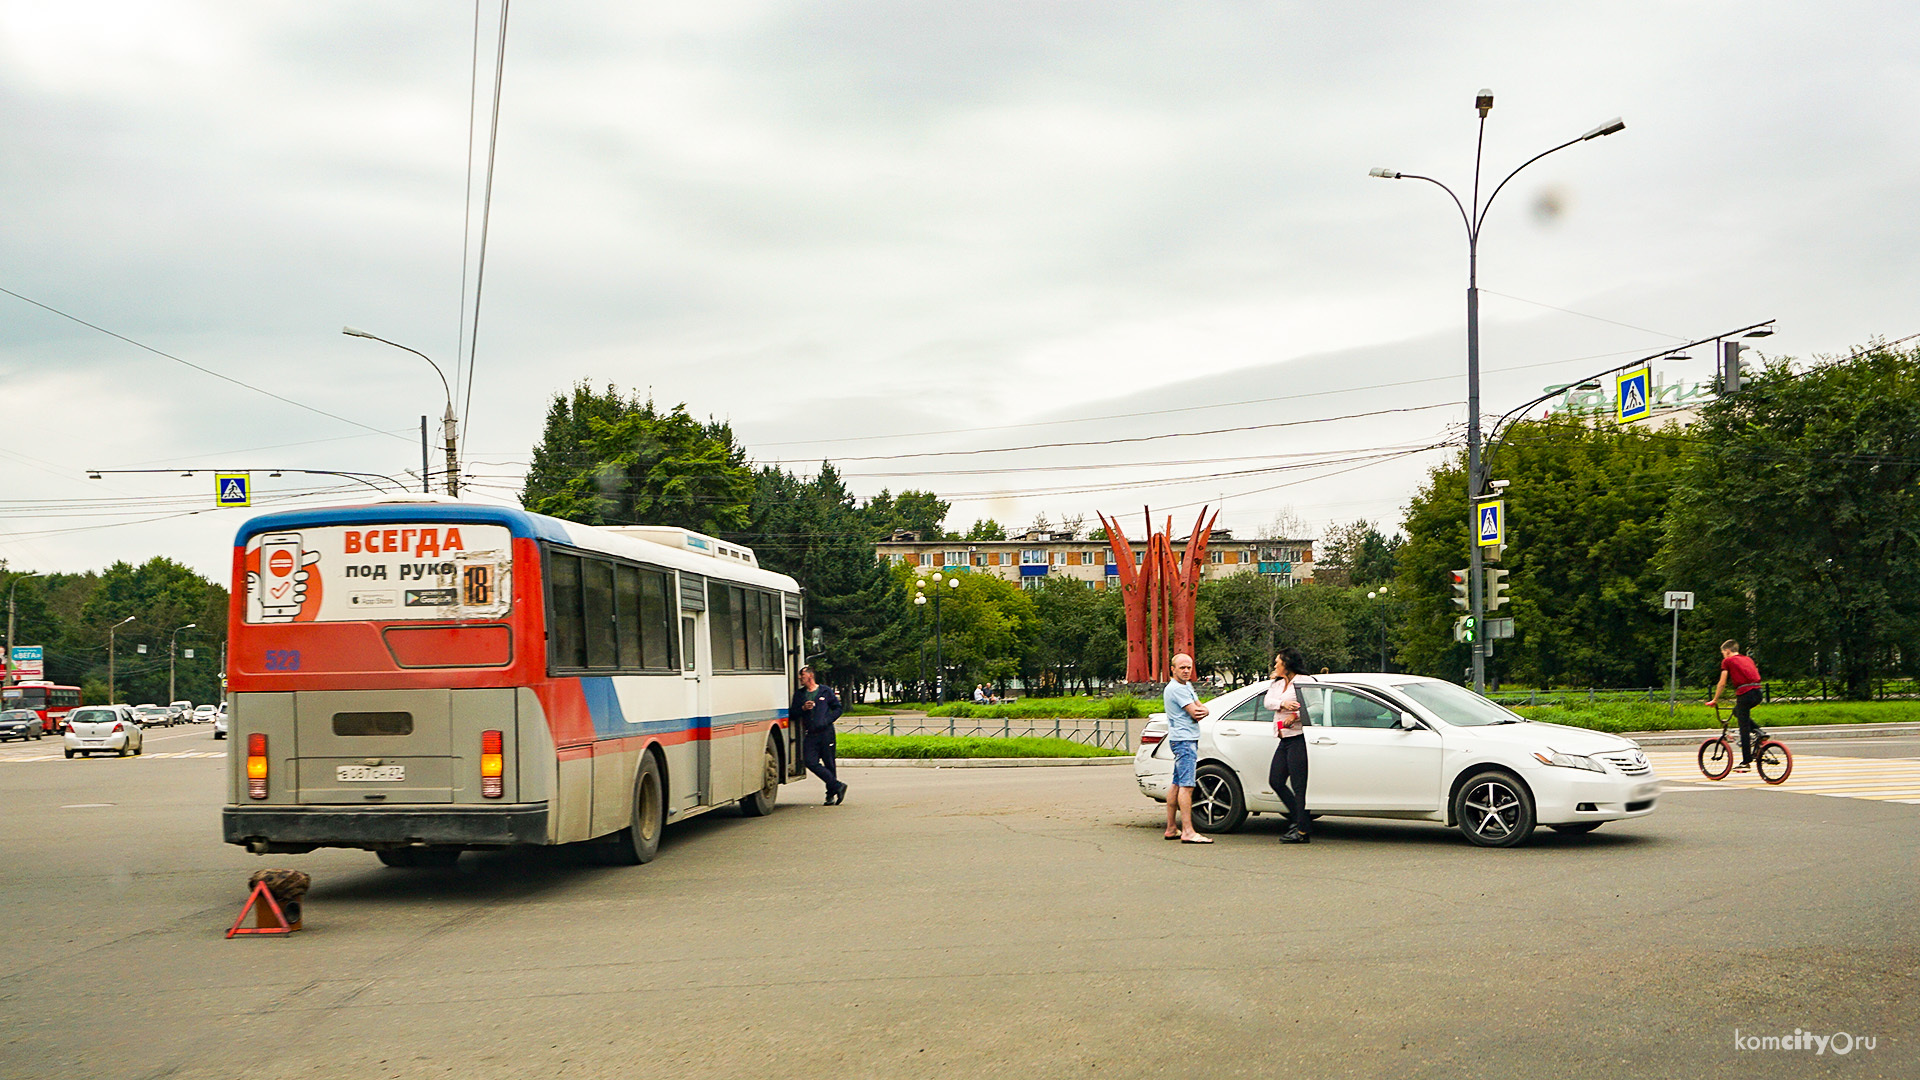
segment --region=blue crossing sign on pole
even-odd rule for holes
[[[1477,512],[1477,544],[1482,547],[1498,546],[1504,544],[1504,500],[1490,500],[1479,504]]]
[[[216,473],[216,506],[221,507],[250,507],[251,500],[250,473]]]
[[[1651,384],[1650,367],[1643,365],[1616,375],[1616,417],[1619,422],[1625,423],[1645,419],[1651,415]]]

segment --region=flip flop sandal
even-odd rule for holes
[[[1187,844],[1211,844],[1215,842],[1209,838],[1203,837],[1197,837],[1189,839],[1182,838],[1181,842]]]

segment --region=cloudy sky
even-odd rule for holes
[[[1390,524],[1463,417],[1465,230],[1442,192],[1419,182],[1368,179],[1376,164],[1471,184],[1477,88],[1496,90],[1485,146],[1490,177],[1617,114],[1629,127],[1534,164],[1496,202],[1481,248],[1487,412],[1669,343],[1778,318],[1767,351],[1806,358],[1920,331],[1920,73],[1916,8],[1889,3],[986,3],[521,3],[509,19],[486,275],[464,424],[475,497],[511,502],[551,393],[585,377],[731,420],[756,459],[807,471],[832,457],[863,493],[915,485],[954,496],[953,528],[989,514],[1003,521],[1214,503],[1244,536],[1289,509],[1312,528],[1361,516]],[[0,288],[92,323],[200,370],[0,293],[0,554],[16,569],[76,570],[163,553],[223,578],[238,511],[215,511],[207,472],[85,476],[85,469],[251,468],[267,498],[335,487],[333,480],[264,477],[268,468],[417,471],[417,417],[443,409],[439,379],[414,355],[339,333],[351,323],[459,368],[474,8],[470,3],[40,2],[0,2]],[[484,158],[498,0],[482,0],[479,152]],[[1664,378],[1706,379],[1705,351]]]

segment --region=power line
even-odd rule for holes
[[[1088,446],[1118,445],[1178,438],[1187,438],[1300,426],[1383,415],[1407,413],[1459,406],[1462,402],[1451,401],[1426,405],[1384,409],[1334,416],[1205,430],[1194,432],[1177,432],[1154,435],[1106,439],[1034,444],[1022,446],[981,449],[838,457],[837,461],[879,461],[909,458],[970,456],[986,454]],[[801,464],[810,463],[809,459],[772,459],[758,464]]]
[[[0,292],[86,327],[122,341],[141,349],[243,388],[272,398],[287,404],[379,434],[400,438],[391,432],[370,426],[261,388],[166,352],[1,286]]]
[[[482,213],[482,224],[475,284],[475,293],[472,318],[472,332],[468,340],[468,374],[462,413],[467,425],[466,437],[471,438],[471,401],[476,359],[478,329],[484,285],[484,277],[490,230],[490,211],[494,182],[501,100],[504,75],[504,56],[506,44],[510,0],[501,0],[500,18],[496,54],[496,65]]]
[[[470,71],[470,91],[467,156],[464,192],[461,287],[458,320],[455,370],[455,387],[461,386],[462,366],[461,360],[466,352],[467,287],[470,262],[471,213],[474,146],[474,123],[477,113],[478,58],[480,42],[481,0],[475,0]]]

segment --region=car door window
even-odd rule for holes
[[[1262,714],[1262,695],[1255,694],[1237,705],[1220,718],[1222,722],[1259,722],[1269,718]]]
[[[1328,688],[1301,683],[1296,686],[1296,692],[1300,697],[1308,713],[1307,726],[1327,726],[1330,722],[1328,716],[1328,696],[1330,692]]]
[[[1384,729],[1397,727],[1400,715],[1391,708],[1371,699],[1345,690],[1329,689],[1326,694],[1325,722],[1335,727]]]

